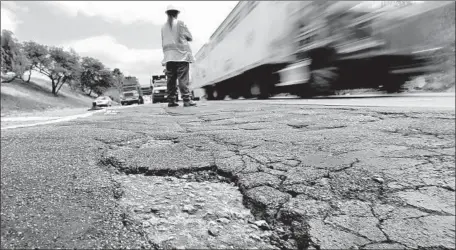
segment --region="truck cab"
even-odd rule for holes
[[[120,92],[121,105],[128,105],[134,103],[140,104],[144,104],[143,94],[140,86],[136,78],[134,77],[126,77],[124,82],[122,83],[121,94]]]

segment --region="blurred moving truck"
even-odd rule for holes
[[[134,103],[140,104],[144,104],[143,94],[141,88],[141,87],[136,77],[127,76],[122,83],[121,91],[120,95],[121,105],[128,105]]]
[[[196,96],[205,95],[208,100],[221,100],[228,96],[234,100],[240,97],[265,99],[275,94],[288,93],[304,97],[333,94],[342,89],[373,88],[389,92],[399,92],[404,84],[413,77],[438,71],[440,66],[435,64],[435,57],[442,53],[442,46],[426,43],[429,32],[424,32],[420,27],[421,16],[429,12],[454,8],[454,2],[433,2],[414,4],[405,12],[406,7],[382,9],[374,6],[374,2],[346,1],[240,1],[203,47],[195,54],[196,62],[191,64],[192,80],[192,88]]]

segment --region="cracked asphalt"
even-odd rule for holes
[[[117,113],[100,113],[87,118],[50,125],[2,131],[1,178],[1,248],[157,248],[167,249],[200,248],[339,249],[411,249],[426,248],[455,249],[455,109],[437,109],[381,107],[334,107],[285,104],[270,102],[245,101],[241,102],[213,102],[194,108],[168,108],[162,105],[147,105],[126,109],[119,109]]]

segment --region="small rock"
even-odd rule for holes
[[[250,238],[255,239],[253,240],[261,241],[261,238],[259,236],[255,235],[250,235]]]
[[[156,207],[151,207],[150,210],[150,212],[155,214],[159,212],[160,210],[160,208]]]
[[[217,215],[214,214],[209,212],[210,213],[206,213],[203,217],[203,219],[208,221],[212,220],[216,220],[218,218]]]
[[[152,215],[148,214],[142,214],[141,219],[148,220],[152,218]]]
[[[204,207],[204,204],[195,204],[194,206],[196,207],[194,208],[201,209]]]
[[[189,205],[185,205],[182,210],[183,211],[188,213],[189,214],[195,214],[197,212],[197,208],[193,207],[195,206]]]
[[[220,218],[215,221],[225,224],[227,224],[231,221],[229,219],[225,218]]]
[[[268,233],[264,233],[260,235],[260,238],[265,239],[266,239],[270,238],[270,234]]]
[[[151,226],[149,222],[150,221],[143,221],[143,223],[142,223],[144,228],[147,228]]]
[[[185,174],[181,176],[181,178],[186,179],[188,179],[189,176],[186,174]]]
[[[384,179],[378,176],[374,176],[372,179],[377,182],[381,184],[384,183]]]
[[[216,237],[216,236],[220,235],[220,229],[217,227],[211,227],[208,231],[208,233],[212,236]]]
[[[263,220],[258,220],[260,221],[255,221],[254,224],[260,228],[264,230],[269,230],[270,228],[267,222]]]
[[[329,179],[327,178],[322,178],[320,181],[320,185],[323,186],[330,186]]]
[[[145,211],[143,206],[139,206],[141,207],[134,208],[133,211],[136,213],[143,213],[147,211]]]

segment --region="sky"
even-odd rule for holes
[[[212,34],[239,1],[1,1],[1,30],[6,29],[12,31],[19,41],[32,41],[51,46],[58,46],[75,49],[82,56],[90,56],[98,59],[111,69],[118,68],[127,75],[137,76],[142,85],[148,85],[151,74],[160,74],[163,70],[161,63],[163,56],[160,30],[162,25],[166,20],[165,10],[167,5],[171,4],[181,9],[180,19],[186,23],[194,38],[191,44],[194,55],[202,45],[207,42]]]

